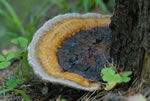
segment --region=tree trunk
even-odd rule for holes
[[[115,12],[112,18],[112,22],[110,26],[110,27],[112,30],[112,36],[111,53],[112,57],[113,55],[114,60],[116,60],[119,65],[120,69],[124,68],[124,66],[126,70],[131,70],[134,72],[134,76],[140,76],[141,74],[143,75],[141,76],[150,81],[150,0],[116,0]]]

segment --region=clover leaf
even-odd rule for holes
[[[124,72],[123,75],[125,77],[129,76],[133,73],[130,71],[126,72]]]
[[[0,55],[0,61],[5,61],[5,57],[2,55]]]
[[[120,73],[115,73],[115,70],[113,66],[110,67],[106,68],[103,68],[101,71],[101,73],[104,75],[102,77],[103,81],[108,82],[112,82],[113,81],[117,83],[120,83],[125,82],[126,83],[130,81],[131,79],[131,78],[127,76],[129,76],[133,73],[131,71],[125,72],[123,72],[123,75],[118,74]]]
[[[19,85],[23,83],[25,81],[23,77],[19,77],[16,79],[15,77],[11,77],[7,82],[8,83],[6,83],[8,88],[15,88]]]
[[[17,87],[17,85],[16,81],[14,77],[11,77],[7,82],[6,84],[8,88],[13,88]]]
[[[13,39],[12,38],[11,43],[18,45],[22,48],[27,48],[28,44],[29,43],[27,39],[23,37],[18,37]]]
[[[129,77],[122,77],[122,81],[126,83],[130,81],[132,79]]]
[[[103,81],[109,82],[107,81],[112,81],[113,77],[113,75],[112,75],[109,74],[105,75],[102,77]]]
[[[104,70],[103,68],[101,72],[104,74],[108,74],[113,75],[115,74],[115,70],[112,68],[104,68]]]
[[[108,90],[110,90],[114,88],[118,83],[124,83],[122,82],[126,83],[130,81],[132,79],[129,77],[132,73],[132,71],[125,72],[121,72],[120,74],[115,72],[115,69],[113,65],[109,66],[111,67],[103,68],[101,71],[102,75],[103,73],[102,77],[103,81],[107,82],[106,87],[103,89]]]
[[[21,56],[22,52],[23,51],[19,51],[10,53],[9,54],[4,56],[5,55],[0,54],[0,69],[4,69],[10,66],[11,65],[11,61],[13,58],[17,58],[17,57]]]
[[[104,74],[102,78],[103,80],[107,82],[108,81],[112,81],[113,77],[115,74],[115,72],[113,68],[104,68],[106,69],[102,69],[101,73],[102,71],[102,74]]]
[[[115,81],[117,83],[121,83],[122,81],[122,77],[118,74],[117,74],[113,77],[113,81]]]
[[[9,53],[6,57],[7,62],[8,61],[12,59],[13,57],[14,59],[15,53],[13,52],[11,53]]]
[[[4,62],[0,62],[0,69],[2,69],[6,68],[10,66],[11,62],[7,61],[2,61]]]
[[[67,99],[63,98],[62,97],[61,101],[69,101]]]

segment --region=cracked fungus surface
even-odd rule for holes
[[[61,45],[61,48],[58,49],[58,53],[57,54],[59,63],[62,68],[64,72],[73,72],[83,76],[84,77],[92,81],[100,81],[101,79],[100,73],[102,68],[107,64],[107,60],[110,61],[109,51],[109,47],[111,34],[110,29],[107,27],[97,27],[99,28],[95,28],[88,30],[82,30],[74,34],[70,37],[63,41]]]
[[[72,69],[67,69],[59,64],[57,53],[59,54],[58,50],[61,48],[61,44],[66,41],[63,41],[68,39],[70,39],[73,34],[75,34],[86,31],[87,30],[95,31],[97,30],[92,28],[101,27],[108,27],[111,21],[109,17],[106,17],[102,18],[77,18],[67,19],[62,22],[57,23],[59,24],[54,25],[54,27],[41,38],[37,46],[37,51],[36,51],[38,55],[37,57],[42,67],[49,75],[54,77],[57,78],[61,78],[75,82],[83,86],[92,87],[96,86],[94,87],[100,86],[100,83],[98,82],[91,82],[92,78],[94,80],[100,80],[100,77],[94,76],[95,74],[92,76],[91,77],[85,73],[84,75],[80,75],[84,73],[77,72],[80,71],[80,66],[79,68],[78,66],[79,70],[77,68],[75,73],[70,71]],[[107,50],[107,45],[103,45],[100,43],[98,42],[102,42],[103,39],[97,39],[96,45],[95,48],[102,47]],[[94,48],[89,50],[86,56],[86,59],[91,54],[93,55],[92,51],[94,51]],[[93,63],[96,61],[101,61],[101,60],[94,58],[91,57],[91,60],[94,59],[92,63]],[[103,53],[103,50],[96,49],[100,52],[95,52],[96,54],[101,53]],[[97,38],[100,35],[98,34],[94,34],[97,35],[91,38]],[[79,53],[83,51],[84,45],[82,45],[82,48],[77,48],[82,50]],[[90,71],[89,67],[90,69],[91,64],[90,63],[88,67],[85,67]],[[96,44],[94,43],[93,39],[88,40],[93,42],[89,44]],[[108,54],[104,52],[107,58],[108,57],[110,56]],[[76,61],[83,58],[79,58],[76,60],[73,62],[78,62],[80,61]],[[94,66],[94,68],[97,68],[99,66]],[[102,64],[95,63],[97,64],[102,66]],[[69,43],[72,45],[74,45],[74,43]],[[82,35],[78,34],[77,36],[81,36]],[[61,59],[65,59],[61,61],[63,61],[66,59],[64,58]],[[93,34],[89,34],[89,35],[93,35],[94,33]],[[88,61],[86,61],[88,64],[89,59]],[[101,59],[103,60],[103,56]],[[72,62],[70,62],[68,63],[74,63]],[[104,63],[106,62],[104,61],[103,61]],[[103,28],[106,29],[108,28]],[[85,40],[87,39],[82,39]],[[84,51],[86,48],[85,46],[85,48]],[[65,64],[68,62],[64,63]],[[94,70],[93,68],[92,71]]]

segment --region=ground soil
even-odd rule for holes
[[[79,90],[61,85],[58,84],[46,83],[39,80],[32,82],[34,81],[24,83],[24,84],[17,88],[23,91],[30,97],[31,101],[63,101],[60,99],[67,99],[67,101],[127,101],[128,96],[131,96],[135,94],[143,94],[148,100],[146,101],[150,101],[150,87],[149,85],[144,82],[141,83],[137,82],[135,83],[130,87],[125,84],[120,85],[114,89],[109,91],[105,91],[103,90],[90,92],[84,91]],[[8,93],[0,95],[0,101],[24,101],[22,96],[14,92],[8,92]],[[2,85],[0,86],[1,88],[2,86]],[[144,85],[146,84],[146,86]],[[4,88],[4,85],[3,86]]]

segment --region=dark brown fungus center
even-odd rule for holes
[[[61,43],[61,48],[58,49],[57,57],[60,65],[64,71],[65,72],[73,72],[83,76],[84,77],[92,81],[101,81],[101,77],[100,74],[101,70],[107,62],[105,61],[111,61],[110,55],[109,52],[109,47],[111,42],[110,40],[111,36],[111,32],[109,28],[110,27],[101,27],[97,28],[94,28],[90,30],[82,30],[74,34],[70,37],[65,40]]]

